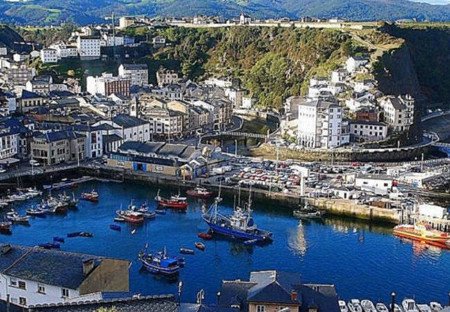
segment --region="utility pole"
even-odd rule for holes
[[[238,141],[239,140],[235,139],[235,157],[239,156],[238,155]]]

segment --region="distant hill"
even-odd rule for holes
[[[433,5],[405,0],[94,0],[73,0],[69,1],[53,0],[31,0],[24,2],[8,2],[0,0],[0,21],[21,24],[41,25],[58,24],[67,21],[71,21],[81,24],[95,23],[101,21],[113,11],[117,16],[143,14],[150,16],[193,16],[197,14],[218,15],[226,18],[235,17],[244,12],[256,18],[272,18],[287,17],[295,19],[304,16],[311,16],[323,18],[337,17],[352,20],[387,20],[410,19],[437,21],[450,21],[450,5]]]

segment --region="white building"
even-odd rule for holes
[[[350,133],[354,141],[378,141],[386,139],[388,131],[388,127],[386,123],[371,121],[350,121]]]
[[[298,144],[304,147],[313,148],[334,148],[346,143],[349,139],[343,138],[342,125],[342,109],[335,103],[318,100],[304,100],[299,102],[298,111],[298,130],[297,134]]]
[[[152,41],[153,45],[165,45],[166,43],[166,38],[162,36],[157,36],[153,38],[152,37]]]
[[[108,96],[112,94],[120,94],[126,96],[130,96],[130,87],[131,83],[130,79],[125,78],[117,76],[114,76],[110,73],[103,73],[102,76],[88,76],[86,79],[86,88],[87,92],[93,95],[97,95]]]
[[[355,187],[359,188],[362,190],[377,192],[377,190],[384,191],[388,191],[392,189],[393,185],[393,180],[390,176],[380,175],[358,175],[355,179]]]
[[[109,47],[114,46],[123,46],[124,44],[124,37],[122,36],[114,36],[110,34],[104,33],[106,34],[103,34],[101,42],[101,46],[105,46]]]
[[[50,48],[46,49],[42,49],[40,52],[40,56],[42,63],[46,64],[47,63],[57,63],[58,61],[57,52],[55,49],[51,49]]]
[[[72,57],[77,57],[78,55],[78,50],[76,46],[69,46],[62,42],[61,42],[59,43],[58,43],[50,45],[50,48],[56,50],[56,52],[58,60],[60,59]]]
[[[28,54],[22,53],[18,54],[20,53],[16,53],[14,54],[13,55],[13,60],[16,62],[22,62],[29,59],[30,55]]]
[[[100,38],[96,37],[86,36],[78,36],[77,41],[77,50],[79,55],[81,59],[96,59],[100,58],[101,54],[101,42]]]
[[[46,304],[59,304],[73,301],[90,300],[99,300],[103,298],[101,292],[109,291],[114,292],[129,291],[128,280],[128,261],[52,250],[46,250],[42,248],[0,244],[0,262],[1,276],[0,289],[0,300],[4,301],[17,307],[27,308],[31,306]],[[116,274],[107,274],[113,270]]]
[[[435,218],[442,219],[446,216],[448,215],[448,209],[443,207],[431,204],[420,204],[418,207],[418,212],[420,216],[422,216],[430,218]]]
[[[146,142],[150,140],[150,123],[142,119],[127,115],[121,114],[114,117],[110,120],[103,120],[98,122],[93,126],[99,126],[105,124],[111,125],[114,129],[107,134],[115,134],[121,137],[125,141],[135,141]]]
[[[18,151],[18,147],[19,135],[20,134],[12,132],[10,128],[8,127],[3,127],[1,128],[0,129],[0,159],[4,159],[11,158],[17,155]]]
[[[353,73],[360,69],[362,67],[368,64],[369,63],[369,59],[367,57],[357,56],[352,56],[354,57],[349,57],[346,62],[346,68],[349,73]]]
[[[120,77],[126,78],[130,80],[131,81],[131,85],[143,86],[148,84],[148,68],[146,64],[121,64],[119,67],[118,72]]]
[[[414,122],[414,112],[415,100],[409,95],[404,96],[400,96],[396,97],[390,96],[380,99],[380,105],[383,110],[385,120],[393,129],[395,131],[401,132],[409,129],[409,128]]]
[[[252,20],[251,17],[243,13],[242,12],[239,19],[239,23],[242,25],[250,24]]]
[[[333,83],[344,82],[346,78],[348,75],[348,73],[346,69],[339,69],[332,71],[331,76],[331,82]]]
[[[0,44],[0,56],[6,56],[8,54],[8,50],[6,46],[2,44]]]

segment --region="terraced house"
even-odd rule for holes
[[[30,247],[4,244],[0,244],[0,311],[19,311],[19,307],[27,309],[31,306],[56,304],[87,300],[103,300],[103,292],[129,292],[129,261],[75,253],[44,249],[37,247]]]

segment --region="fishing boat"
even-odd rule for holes
[[[412,299],[404,299],[402,302],[402,306],[405,312],[419,312],[419,309],[418,309],[416,304],[414,300]]]
[[[94,235],[92,233],[88,232],[79,232],[79,235],[77,236],[82,237],[92,238]]]
[[[180,197],[177,195],[173,196],[169,199],[164,198],[160,196],[160,191],[159,189],[157,195],[155,198],[156,204],[160,207],[168,208],[177,210],[181,210],[183,211],[187,209],[188,205],[188,204],[185,197]]]
[[[361,302],[361,306],[364,312],[377,312],[377,311],[373,303],[369,300],[362,300]]]
[[[197,236],[202,239],[206,240],[210,240],[212,239],[212,235],[209,233],[198,233],[198,235]]]
[[[173,276],[178,274],[181,268],[179,262],[177,258],[168,256],[165,247],[163,251],[153,254],[148,253],[146,247],[145,250],[139,253],[138,258],[142,263],[145,268],[152,273],[156,274],[160,274],[168,276]]]
[[[203,187],[197,186],[196,188],[186,191],[186,194],[191,197],[203,199],[206,199],[212,196],[213,194],[214,193],[207,190],[207,189]]]
[[[404,312],[403,308],[397,304],[394,304],[394,308],[393,311],[396,312]],[[390,304],[389,306],[390,310],[392,308],[392,304]]]
[[[6,219],[12,222],[12,223],[21,224],[29,224],[29,216],[23,216],[19,215],[16,211],[12,210],[12,211],[6,213]]]
[[[294,210],[293,212],[293,216],[297,218],[304,219],[318,219],[323,217],[324,213],[324,212],[319,210],[312,207],[309,207],[308,203],[306,203],[305,206],[300,209]]]
[[[433,312],[438,312],[442,310],[443,310],[443,308],[441,304],[437,302],[430,302],[430,307]]]
[[[114,218],[115,223],[116,222],[125,222],[125,219],[122,217],[118,217],[120,216]]]
[[[203,251],[207,248],[206,247],[203,243],[199,242],[195,242],[195,244],[194,244],[196,248],[202,251]]]
[[[272,233],[268,231],[259,229],[252,218],[251,201],[251,190],[249,193],[249,198],[246,209],[243,209],[239,207],[235,207],[234,213],[230,216],[225,216],[219,213],[218,206],[222,199],[218,196],[207,212],[203,214],[203,220],[210,226],[210,232],[219,234],[238,240],[249,240],[256,239],[260,242],[268,242],[272,241]]]
[[[363,312],[360,302],[358,299],[351,299],[351,301],[347,304],[349,311],[350,312]]]
[[[348,312],[348,308],[346,302],[343,300],[339,300],[338,303],[340,311],[341,312]]]
[[[151,220],[156,218],[156,212],[153,212],[149,211],[148,206],[146,203],[144,203],[139,207],[137,207],[131,203],[128,208],[129,211],[132,211],[137,212],[142,214],[145,219],[147,219]]]
[[[39,244],[38,246],[45,249],[60,249],[60,244],[56,243],[42,243],[44,244]]]
[[[48,211],[40,208],[36,208],[36,209],[31,208],[26,210],[26,214],[30,216],[43,217],[45,217]]]
[[[188,254],[192,255],[194,254],[194,250],[192,249],[181,247],[179,251],[182,254]]]
[[[99,200],[99,195],[96,191],[92,190],[91,192],[85,192],[81,194],[81,199],[84,200],[92,202],[98,202]]]
[[[383,303],[376,303],[376,310],[379,312],[389,312],[389,311],[385,304]]]
[[[65,203],[66,203],[69,208],[74,208],[77,206],[78,202],[78,200],[76,199],[74,194],[72,194],[72,197],[68,196],[64,191],[64,193],[59,195],[59,200]]]
[[[122,218],[126,222],[138,224],[139,223],[143,223],[144,221],[144,216],[142,213],[130,210],[120,210],[116,211],[118,217]]]
[[[410,239],[423,242],[440,247],[450,247],[450,234],[442,231],[432,229],[429,225],[422,223],[417,223],[413,225],[404,224],[394,227],[393,232],[396,236]]]
[[[0,232],[3,233],[9,233],[11,232],[11,228],[12,222],[8,221],[0,221]]]
[[[121,227],[120,226],[115,224],[112,224],[108,227],[111,227],[109,228],[115,231],[121,231]]]

